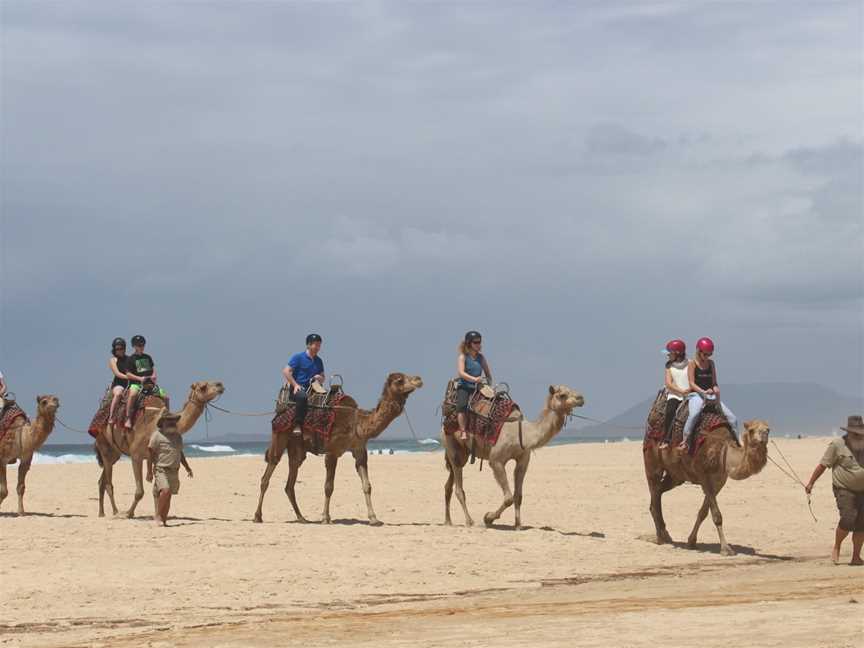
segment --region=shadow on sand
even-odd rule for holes
[[[19,516],[15,511],[8,511],[6,512],[0,512],[0,517],[34,517],[61,518],[84,518],[88,517],[87,515],[77,514],[46,513],[36,512],[25,512],[23,516]]]

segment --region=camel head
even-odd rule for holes
[[[576,407],[580,407],[584,405],[584,397],[578,392],[565,385],[549,385],[549,395],[547,399],[547,408],[553,410],[568,414]]]
[[[407,375],[399,372],[395,372],[388,375],[382,393],[382,399],[397,400],[403,401],[414,391],[422,387],[423,383],[422,379],[418,376]]]
[[[40,395],[36,397],[37,409],[37,413],[40,415],[49,415],[53,416],[59,407],[59,399],[53,395]]]
[[[218,381],[197,381],[190,386],[190,395],[189,399],[202,403],[207,403],[222,395],[225,391],[223,383]]]
[[[744,422],[744,432],[742,440],[745,445],[754,446],[767,446],[769,438],[770,429],[767,422],[763,420],[756,419]]]

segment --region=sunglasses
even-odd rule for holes
[[[475,340],[471,342],[471,344],[478,345],[482,344],[482,340]]]

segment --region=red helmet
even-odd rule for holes
[[[696,346],[698,350],[704,353],[714,353],[714,343],[710,338],[706,337],[701,337],[697,342]]]
[[[675,339],[668,342],[666,346],[666,351],[670,353],[686,353],[686,346],[685,342],[679,339]]]

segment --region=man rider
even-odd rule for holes
[[[319,355],[322,342],[321,336],[316,333],[310,333],[306,338],[306,350],[293,355],[282,372],[286,383],[291,387],[290,400],[296,403],[293,434],[299,437],[302,433],[302,425],[305,420],[308,408],[307,394],[310,384],[314,381],[323,383],[325,378],[323,361]]]

